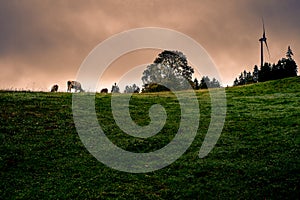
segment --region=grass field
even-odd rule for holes
[[[227,113],[226,120],[222,134],[213,150],[207,157],[200,159],[198,153],[210,121],[210,102],[209,93],[204,90],[197,91],[200,109],[200,122],[197,136],[192,144],[185,154],[172,164],[160,170],[147,173],[136,174],[121,172],[110,168],[98,161],[85,149],[75,129],[72,112],[72,93],[62,93],[14,92],[0,91],[0,180],[0,199],[89,199],[93,198],[104,199],[299,199],[300,193],[300,77],[279,80],[240,87],[226,88],[227,104]],[[180,109],[177,99],[170,93],[155,93],[153,94],[135,94],[130,101],[130,109],[132,118],[140,125],[145,125],[149,123],[148,110],[153,103],[159,103],[164,106],[168,114],[167,123],[160,133],[150,138],[144,139],[135,138],[122,133],[113,120],[110,107],[110,95],[96,94],[96,101],[97,118],[110,140],[122,148],[134,152],[147,152],[156,150],[161,148],[170,142],[178,130],[180,118]]]

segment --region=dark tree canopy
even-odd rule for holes
[[[193,88],[196,90],[200,89],[200,85],[198,80],[199,79],[195,78],[193,84]]]
[[[192,76],[195,70],[189,65],[186,57],[183,53],[178,51],[173,51],[165,50],[160,53],[153,63],[147,66],[143,73],[142,79],[144,86],[144,91],[149,90],[145,87],[153,86],[156,84],[163,85],[166,87],[159,87],[159,89],[165,89],[170,87],[176,90],[181,90],[189,88],[189,85],[192,80]]]
[[[218,80],[214,78],[211,81],[210,78],[207,76],[203,76],[200,82],[199,88],[201,89],[214,88],[220,88],[221,86]]]
[[[236,78],[234,82],[234,86],[238,85],[242,85],[251,83],[262,82],[272,80],[280,79],[290,77],[297,76],[297,68],[298,68],[296,63],[293,59],[292,56],[294,55],[289,45],[286,55],[286,58],[283,58],[277,62],[277,64],[266,63],[258,69],[258,68],[255,64],[254,69],[252,76],[250,72],[248,72],[248,74],[245,70],[244,72],[240,74],[239,78]]]
[[[253,81],[254,83],[258,82],[258,78],[259,70],[257,65],[255,65],[253,70],[252,77],[253,77]]]
[[[271,72],[272,68],[270,63],[266,63],[262,66],[261,67],[258,74],[258,81],[261,82],[262,82],[270,80],[271,74]]]
[[[140,88],[135,84],[131,85],[133,86],[128,86],[128,84],[125,88],[124,93],[139,93],[140,92]]]
[[[194,69],[190,66],[188,66],[188,62],[186,57],[182,52],[178,51],[170,51],[166,50],[161,53],[158,56],[154,61],[155,64],[163,64],[163,65],[171,67],[176,75],[180,75],[184,77],[188,80],[192,80],[192,76],[194,72]]]

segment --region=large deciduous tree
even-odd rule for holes
[[[159,87],[160,89],[165,90],[169,89],[182,90],[189,88],[191,86],[189,85],[192,81],[192,76],[195,70],[189,65],[186,56],[182,52],[178,51],[173,51],[165,50],[160,53],[153,63],[147,66],[143,73],[142,79],[144,86],[144,91],[151,91],[151,88],[148,86],[161,85],[166,87]]]

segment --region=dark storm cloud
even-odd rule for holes
[[[284,56],[287,46],[291,44],[296,56],[300,50],[299,38],[300,32],[299,21],[300,15],[298,11],[300,7],[298,0],[269,0],[263,1],[259,0],[243,1],[238,0],[226,1],[210,1],[206,0],[198,1],[169,0],[165,1],[152,0],[146,1],[124,0],[108,1],[90,0],[86,1],[82,0],[42,0],[10,1],[0,0],[0,66],[1,70],[0,81],[1,88],[13,85],[20,87],[31,82],[41,83],[41,88],[47,87],[54,82],[65,84],[65,80],[74,78],[81,63],[90,51],[100,42],[114,34],[133,28],[149,26],[154,26],[174,29],[190,36],[200,43],[214,59],[225,82],[230,83],[238,73],[244,69],[251,70],[254,64],[259,64],[259,44],[258,40],[262,33],[261,26],[261,16],[265,19],[268,42],[272,56],[270,62],[276,62],[279,58]]]

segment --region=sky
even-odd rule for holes
[[[262,17],[264,18],[267,40],[271,56],[265,56],[265,61],[273,63],[284,57],[289,44],[293,52],[296,63],[300,63],[300,0],[213,0],[75,0],[0,0],[0,89],[27,90],[37,90],[48,91],[54,83],[60,86],[59,91],[66,91],[66,81],[75,80],[78,70],[85,59],[97,45],[114,35],[134,28],[153,27],[158,27],[170,29],[180,32],[194,39],[207,51],[217,68],[223,85],[232,85],[233,81],[243,70],[252,71],[254,65],[260,65],[260,44],[258,40],[262,35]],[[161,50],[155,49],[144,49],[123,55],[112,63],[105,73],[105,77],[99,88],[110,88],[114,81],[118,83],[121,76],[134,67],[153,62],[155,58]],[[128,81],[128,85],[136,82],[139,86],[140,77],[136,77]]]

